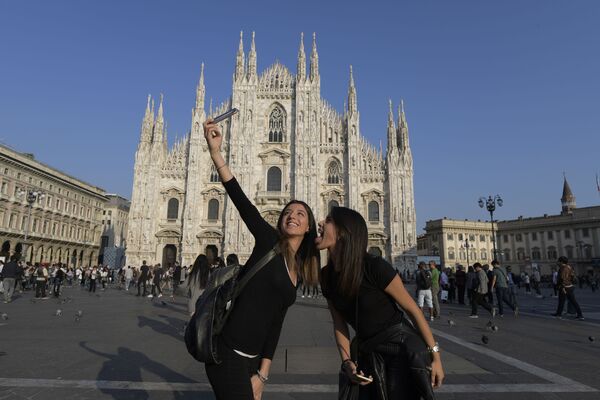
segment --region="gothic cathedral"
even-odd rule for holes
[[[156,114],[150,96],[142,124],[140,141],[135,157],[134,177],[127,238],[127,264],[139,267],[140,262],[191,265],[198,254],[205,253],[209,258],[236,253],[243,263],[252,251],[253,240],[227,196],[211,161],[203,135],[202,124],[207,117],[219,114],[233,107],[241,111],[222,125],[224,134],[223,153],[242,188],[268,221],[275,224],[282,208],[291,199],[301,199],[311,206],[317,220],[324,218],[331,206],[343,205],[359,211],[366,219],[369,230],[369,252],[382,255],[398,269],[416,267],[416,225],[413,185],[413,164],[404,109],[400,105],[396,123],[390,101],[385,154],[367,142],[361,134],[356,90],[351,66],[346,110],[342,116],[320,96],[319,58],[314,33],[308,71],[302,36],[298,55],[296,75],[277,62],[258,75],[254,32],[250,50],[246,58],[241,34],[237,56],[231,97],[213,110],[211,105],[208,116],[205,112],[204,65],[201,71],[189,135],[168,148],[162,97]]]

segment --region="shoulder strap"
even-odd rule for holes
[[[245,286],[256,273],[258,272],[280,252],[279,246],[275,245],[272,249],[259,260],[238,282],[236,286],[235,292],[233,294],[232,299],[235,299],[242,291]]]

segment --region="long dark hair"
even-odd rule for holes
[[[329,255],[329,261],[330,266],[327,271],[321,282],[322,287],[327,290],[330,282],[328,278],[332,268],[338,266],[340,275],[337,288],[344,297],[351,298],[357,295],[361,283],[363,278],[364,268],[364,261],[367,254],[368,238],[368,230],[366,222],[360,213],[354,210],[344,207],[333,207],[328,217],[332,219],[336,229],[337,238],[334,250]]]
[[[316,222],[312,210],[305,202],[298,200],[292,200],[286,204],[279,216],[277,223],[277,230],[281,238],[279,245],[281,250],[290,270],[295,267],[301,280],[307,285],[315,286],[319,283],[320,253],[316,248],[315,241],[317,234]],[[294,257],[290,248],[289,249],[287,238],[281,228],[281,223],[284,217],[285,210],[292,204],[300,204],[306,209],[309,226],[309,230],[304,235],[304,237]]]
[[[195,260],[188,277],[188,284],[191,286],[198,286],[203,290],[206,286],[208,280],[210,268],[209,262],[207,256],[203,254],[199,254]]]

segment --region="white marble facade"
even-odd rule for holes
[[[404,109],[400,105],[396,122],[390,101],[386,152],[369,144],[361,134],[357,97],[351,67],[346,110],[341,115],[321,97],[317,47],[314,33],[311,54],[306,57],[301,37],[296,74],[277,62],[258,74],[254,33],[250,49],[246,57],[241,34],[233,79],[232,95],[228,100],[205,113],[204,65],[201,73],[192,114],[190,134],[168,148],[162,97],[156,114],[150,96],[142,125],[140,142],[135,157],[134,180],[128,226],[127,263],[136,266],[143,261],[190,264],[199,253],[222,256],[235,252],[243,262],[249,255],[253,246],[253,239],[228,198],[212,165],[202,131],[202,121],[233,107],[241,111],[230,120],[223,122],[224,140],[223,150],[233,172],[248,196],[268,220],[274,224],[283,206],[292,198],[304,200],[311,206],[317,219],[325,217],[331,205],[343,205],[357,210],[366,218],[369,228],[369,251],[382,254],[398,268],[413,267],[416,259],[416,225],[413,185],[413,164]]]

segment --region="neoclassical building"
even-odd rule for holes
[[[234,107],[241,111],[230,120],[222,123],[224,135],[223,151],[232,171],[249,197],[268,221],[274,224],[283,206],[291,199],[301,199],[309,203],[318,219],[324,217],[332,206],[341,205],[358,210],[369,223],[369,252],[382,254],[398,268],[414,265],[416,258],[416,225],[413,188],[413,164],[403,104],[399,107],[397,121],[390,104],[385,152],[368,143],[361,132],[357,95],[351,68],[346,106],[341,114],[321,97],[320,88],[319,57],[314,33],[310,57],[306,56],[301,38],[295,74],[277,61],[259,74],[257,70],[257,54],[253,33],[250,50],[246,57],[242,35],[236,57],[232,93],[228,100],[205,113],[204,65],[201,72],[192,114],[190,134],[168,148],[162,96],[156,113],[150,95],[142,123],[140,140],[135,157],[134,178],[127,236],[127,263],[135,266],[143,261],[191,264],[199,253],[211,256],[235,253],[244,261],[253,248],[253,239],[227,196],[210,159],[202,130],[204,120]]]
[[[126,238],[128,217],[130,205],[129,200],[117,194],[105,194],[108,199],[105,205],[102,215],[102,227],[103,229],[101,237],[99,253],[99,263],[112,267],[118,268],[124,265],[125,261]]]
[[[591,271],[600,271],[600,206],[577,208],[575,198],[565,177],[563,184],[563,192],[561,200],[561,213],[557,215],[545,215],[537,217],[526,217],[520,216],[516,219],[497,221],[496,238],[497,259],[513,268],[515,272],[532,272],[533,268],[539,268],[542,274],[549,275],[556,266],[558,256],[566,256],[579,275]],[[481,221],[459,220],[445,218],[426,222],[425,234],[418,237],[418,255],[439,255],[442,261],[442,265],[451,267],[457,264],[467,265],[467,238],[469,243],[469,265],[478,262],[485,264],[493,261],[492,227],[489,221]]]
[[[32,154],[22,153],[0,144],[0,256],[6,258],[15,253],[28,262],[54,263],[61,262],[73,266],[88,266],[97,263],[102,227],[101,223],[102,211],[107,200],[104,190],[68,175],[36,160]],[[30,197],[28,202],[28,193],[36,193]]]

